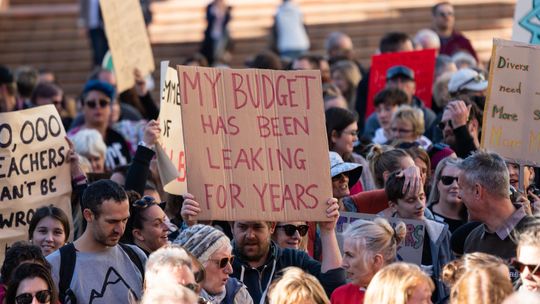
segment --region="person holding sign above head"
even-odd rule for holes
[[[385,218],[377,218],[373,221],[361,220],[357,220],[350,225],[345,232],[344,236],[343,259],[342,266],[346,271],[351,283],[338,288],[332,293],[331,304],[363,303],[365,291],[374,275],[383,267],[395,261],[397,248],[406,235],[406,225],[401,221],[394,229]]]
[[[450,233],[447,225],[427,218],[424,213],[426,208],[426,198],[424,193],[423,186],[418,187],[418,191],[414,192],[410,191],[404,195],[403,189],[405,178],[400,176],[400,171],[394,171],[388,178],[385,185],[385,191],[388,197],[390,207],[393,212],[392,216],[407,219],[421,220],[425,223],[426,227],[424,235],[424,241],[421,264],[423,271],[430,275],[433,280],[436,284],[436,290],[433,296],[433,300],[436,301],[444,298],[449,294],[439,279],[443,266],[449,262],[454,258],[453,254],[450,248]]]
[[[65,212],[59,208],[52,206],[44,206],[36,210],[29,224],[29,238],[32,243],[40,247],[44,256],[48,255],[61,247],[66,243],[70,233],[69,219]]]
[[[232,275],[246,285],[254,303],[264,303],[268,289],[278,272],[286,267],[294,266],[302,269],[318,278],[328,295],[336,288],[345,283],[345,273],[341,266],[341,256],[335,232],[335,226],[339,215],[337,199],[332,198],[327,200],[326,216],[331,221],[318,223],[320,230],[320,235],[322,247],[322,262],[313,259],[305,252],[287,248],[281,248],[271,240],[271,236],[276,228],[276,224],[272,222],[258,221],[236,221],[232,223],[233,233],[233,255],[235,256]],[[201,212],[198,202],[190,199],[184,202],[182,209],[182,218],[188,223],[195,224],[197,215]]]

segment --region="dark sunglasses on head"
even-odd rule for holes
[[[46,303],[50,301],[51,295],[51,291],[49,290],[43,290],[36,292],[35,295],[34,295],[30,293],[24,293],[17,296],[15,298],[17,304],[30,304],[33,302],[33,298],[35,297],[39,303]]]
[[[540,265],[528,264],[524,264],[516,260],[511,261],[511,265],[515,268],[521,273],[525,270],[525,267],[527,267],[529,272],[533,275],[540,275]]]
[[[155,198],[150,196],[143,196],[142,198],[132,203],[132,206],[135,207],[144,209],[152,205],[157,204],[158,204],[155,200]]]
[[[292,236],[294,235],[297,230],[301,236],[305,236],[307,233],[309,228],[308,225],[301,225],[297,226],[290,224],[286,224],[288,225],[280,225],[276,226],[276,228],[280,228],[284,230],[286,235],[291,237]]]
[[[447,186],[451,185],[455,180],[456,182],[458,181],[458,177],[450,176],[441,176],[441,178],[440,179],[443,185]]]
[[[226,257],[219,259],[210,259],[208,260],[213,261],[217,263],[220,268],[225,268],[230,262],[231,266],[234,260],[234,256],[229,256],[231,257]]]
[[[86,100],[85,103],[89,108],[94,109],[95,109],[98,104],[102,108],[109,106],[110,102],[109,100],[105,99],[101,99],[97,100]]]

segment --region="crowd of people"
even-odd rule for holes
[[[452,4],[443,1],[432,7],[433,24],[412,37],[402,32],[388,32],[380,40],[378,53],[397,53],[429,48],[437,50],[431,106],[417,96],[415,70],[398,62],[387,70],[385,88],[373,94],[375,111],[367,114],[369,69],[355,60],[353,40],[346,33],[334,32],[327,36],[324,55],[309,53],[310,41],[299,6],[291,0],[284,0],[277,10],[272,31],[273,45],[245,62],[249,68],[284,70],[321,70],[330,169],[331,180],[319,182],[332,184],[332,197],[327,199],[326,222],[311,222],[300,219],[292,222],[250,221],[198,221],[202,206],[192,194],[177,196],[164,191],[154,154],[162,131],[158,121],[159,101],[151,92],[148,80],[135,68],[135,87],[118,93],[114,71],[98,67],[91,72],[77,100],[65,95],[53,71],[25,66],[12,69],[0,64],[0,112],[11,112],[53,103],[66,130],[72,187],[71,214],[53,205],[37,208],[28,224],[28,241],[15,242],[6,252],[0,275],[0,300],[7,304],[55,303],[268,303],[272,304],[311,303],[423,304],[428,303],[540,303],[540,204],[537,169],[508,162],[496,153],[479,149],[487,87],[486,72],[469,40],[455,29],[456,18]],[[228,29],[232,8],[222,0],[213,0],[206,9],[208,25],[200,52],[185,60],[184,64],[225,68],[234,51]],[[95,1],[86,1],[89,6],[81,10],[94,50],[94,63],[99,66],[107,47],[99,14],[95,15]],[[402,259],[397,252],[410,231],[402,220],[415,220],[423,223],[421,262],[417,264]],[[374,220],[357,220],[347,226],[340,245],[335,232],[340,213],[346,211],[376,215]]]

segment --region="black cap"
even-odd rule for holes
[[[394,66],[387,70],[386,76],[386,80],[389,80],[398,77],[402,77],[406,78],[410,80],[415,80],[414,70],[402,65],[397,65],[399,66]]]

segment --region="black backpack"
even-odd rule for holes
[[[71,283],[76,261],[76,250],[73,243],[70,243],[60,248],[60,260],[59,287],[59,298],[61,303],[66,303],[67,298],[71,304],[77,304],[76,296],[70,288]],[[123,250],[138,269],[141,274],[144,282],[144,268],[141,260],[135,251],[129,246],[122,243],[118,243]]]

